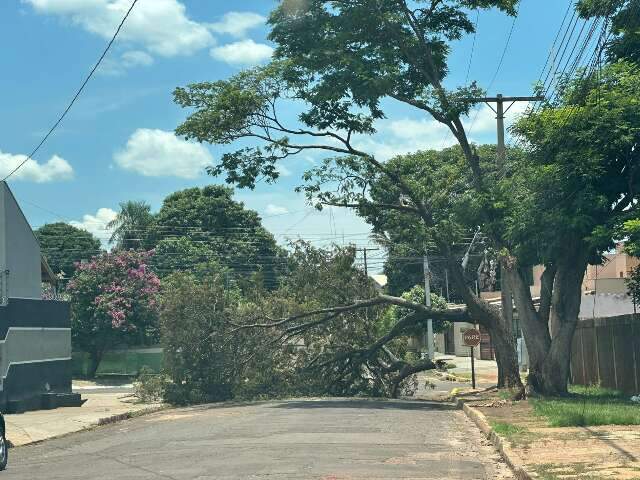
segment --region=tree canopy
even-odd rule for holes
[[[155,219],[154,247],[158,249],[153,261],[161,274],[169,273],[174,270],[187,270],[200,263],[214,261],[239,276],[247,276],[260,271],[271,289],[276,286],[278,273],[284,265],[285,258],[284,251],[277,245],[273,236],[262,226],[260,217],[255,211],[246,209],[243,203],[233,200],[233,190],[225,186],[212,185],[201,188],[192,188],[172,193],[164,201]]]
[[[576,79],[562,79],[558,95],[522,119],[513,132],[523,141],[523,148],[512,149],[504,165],[497,166],[490,150],[470,144],[462,120],[482,91],[474,84],[452,89],[444,87],[450,43],[473,31],[468,15],[470,8],[494,8],[515,15],[516,1],[355,1],[283,1],[270,16],[271,40],[276,43],[275,59],[267,66],[246,70],[225,81],[199,83],[175,90],[175,102],[192,111],[176,133],[204,142],[239,145],[209,170],[212,175],[226,175],[227,182],[252,189],[260,179],[277,180],[277,162],[312,148],[333,155],[305,174],[301,189],[315,206],[336,205],[356,209],[382,232],[401,238],[406,232],[416,245],[433,246],[445,261],[453,283],[473,319],[489,330],[496,348],[500,385],[522,388],[515,351],[510,298],[514,298],[532,362],[528,380],[533,388],[550,394],[566,394],[569,371],[569,351],[579,311],[580,287],[586,265],[611,245],[614,230],[635,203],[638,113],[635,65],[622,61],[584,71]],[[385,162],[359,146],[361,137],[375,133],[376,121],[384,117],[391,99],[416,109],[448,127],[459,145],[444,152],[425,152]],[[504,308],[500,311],[478,297],[469,287],[458,243],[479,228],[501,265]],[[580,16],[612,16],[624,11],[628,2],[611,0],[605,13],[595,2],[582,1]],[[545,264],[539,309],[533,304],[527,271],[534,264]],[[301,111],[296,122],[282,116],[282,106],[295,101]]]
[[[34,232],[40,244],[41,250],[51,268],[56,275],[63,273],[68,279],[73,275],[76,269],[76,264],[82,260],[90,260],[102,251],[100,241],[87,231],[75,227],[67,223],[61,222],[43,225]]]
[[[126,251],[128,252],[105,253],[96,257],[90,262],[80,265],[68,285],[67,291],[71,302],[72,340],[75,347],[90,354],[91,360],[90,376],[94,376],[104,352],[120,343],[133,344],[141,344],[157,341],[158,332],[157,323],[158,295],[160,283],[158,277],[148,268],[147,264],[150,254],[143,252]]]

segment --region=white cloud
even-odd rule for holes
[[[152,56],[147,53],[143,51],[135,50],[131,50],[123,53],[121,57],[126,67],[137,66],[149,66],[153,64],[154,60]]]
[[[283,215],[289,213],[289,210],[285,207],[272,204],[268,204],[265,209],[265,213],[269,215]]]
[[[85,230],[89,232],[101,240],[104,247],[107,243],[111,235],[111,230],[107,229],[107,224],[117,217],[117,212],[109,208],[100,208],[95,215],[88,214],[84,215],[82,221],[72,221],[68,222],[73,226]]]
[[[395,156],[423,150],[433,149],[438,150],[457,144],[456,140],[447,127],[433,119],[424,119],[418,120],[405,118],[396,120],[383,120],[377,123],[378,134],[372,137],[362,137],[355,143],[358,148],[373,154],[380,160],[387,160]],[[463,119],[463,125],[471,141],[477,143],[487,142],[495,143],[496,122],[495,113],[486,105],[471,112],[469,117]],[[527,108],[527,103],[516,103],[507,113],[505,123],[508,129]]]
[[[39,183],[45,183],[57,181],[69,180],[73,178],[73,169],[67,161],[57,155],[53,155],[46,163],[39,163],[32,159],[27,160],[12,176],[13,179],[17,179]],[[0,151],[0,177],[4,177],[12,171],[26,159],[27,155],[14,155]]]
[[[245,39],[240,41],[213,48],[210,51],[211,56],[216,59],[234,65],[255,65],[270,59],[274,49],[269,45],[257,43],[250,39]]]
[[[237,37],[242,37],[250,30],[261,25],[264,25],[266,21],[265,17],[259,14],[252,12],[237,12],[233,11],[225,14],[220,21],[209,25],[209,28],[213,31],[220,34],[228,34]]]
[[[276,164],[276,168],[280,176],[285,177],[291,176],[292,174],[291,170],[285,166],[281,163]]]
[[[187,141],[179,138],[172,132],[155,129],[138,129],[130,137],[125,148],[113,156],[117,165],[126,170],[133,171],[149,177],[172,176],[191,179],[195,178],[204,172],[205,167],[213,163],[212,155],[203,145]]]
[[[375,137],[363,137],[355,144],[358,148],[372,154],[380,160],[387,160],[397,155],[401,155],[420,150],[439,149],[453,145],[454,141],[448,128],[435,120],[423,120],[402,119],[391,121],[382,121],[377,125],[378,133]]]
[[[191,54],[214,43],[214,39],[206,26],[188,18],[185,6],[177,0],[142,0],[134,8],[120,34],[120,40],[139,45],[154,54],[169,57]],[[57,15],[67,19],[88,31],[107,39],[111,37],[131,4],[131,0],[21,0],[31,5],[37,13]]]
[[[101,63],[99,71],[100,73],[108,75],[121,75],[128,69],[140,66],[151,66],[154,62],[153,57],[144,51],[134,50],[125,52],[116,59],[107,58]]]

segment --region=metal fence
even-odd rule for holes
[[[631,394],[640,392],[640,317],[633,315],[624,315],[613,317],[588,319],[579,321],[573,340],[571,366],[573,383],[581,385],[598,385]]]

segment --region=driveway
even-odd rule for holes
[[[459,410],[447,405],[416,401],[366,400],[339,399],[309,400],[305,399],[240,405],[215,405],[165,411],[143,417],[45,442],[39,445],[11,449],[9,469],[1,476],[8,479],[120,479],[226,480],[247,479],[291,480],[312,479],[324,480],[427,479],[511,479],[509,471],[479,432]]]

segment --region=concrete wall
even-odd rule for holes
[[[6,183],[0,181],[0,278],[3,284],[4,296],[12,298],[23,298],[40,299],[42,294],[41,281],[41,257],[40,248],[31,228]]]
[[[0,306],[0,410],[5,411],[16,411],[42,408],[43,397],[71,396],[71,379],[72,367],[69,305],[64,302],[59,302],[30,299],[15,299],[11,298],[6,306]]]
[[[630,296],[626,294],[616,294],[598,293],[594,295],[586,294],[582,294],[579,317],[581,319],[601,318],[633,314],[634,310],[633,302]]]

